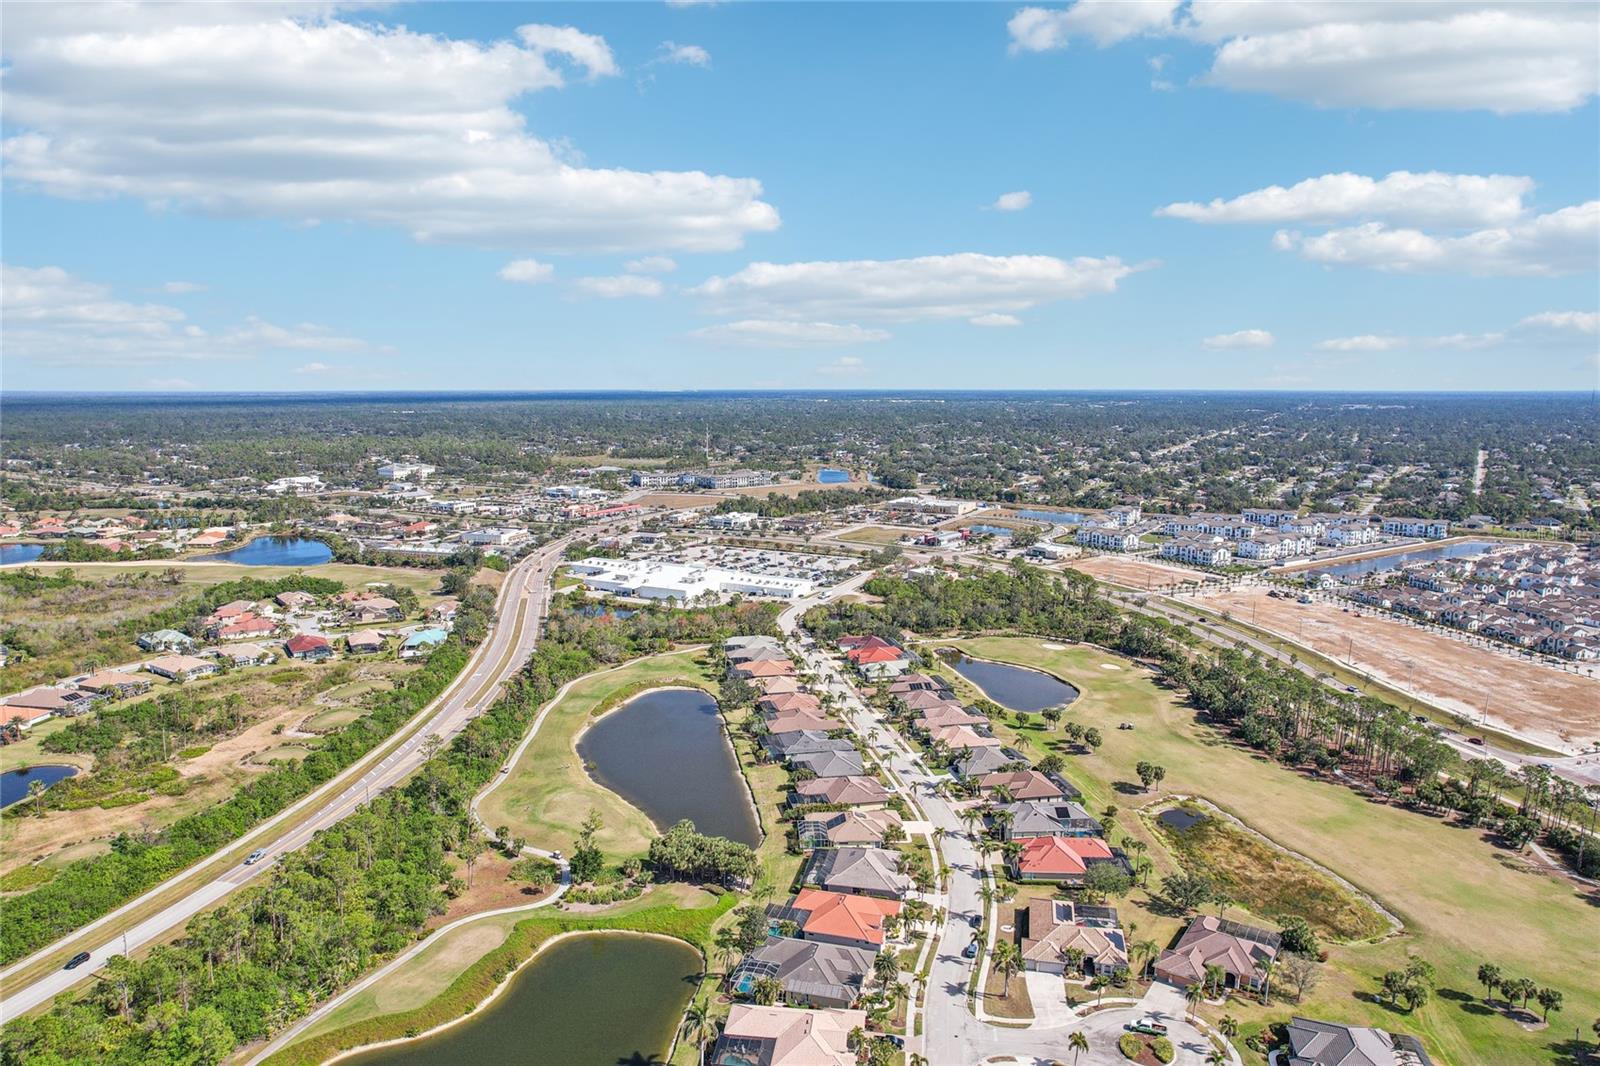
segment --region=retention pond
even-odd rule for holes
[[[684,819],[690,819],[701,833],[723,837],[755,847],[761,842],[760,826],[734,753],[724,733],[715,701],[700,689],[662,688],[642,694],[595,722],[580,738],[576,750],[594,778],[647,814],[662,830]]]
[[[1080,692],[1074,687],[1042,671],[979,659],[959,654],[949,660],[956,671],[979,687],[987,697],[1004,707],[1017,711],[1038,712],[1050,707],[1064,706],[1077,698]]]
[[[686,943],[662,938],[602,932],[567,937],[547,947],[482,1011],[434,1036],[369,1052],[347,1061],[369,1066],[485,1066],[507,1064],[526,1066],[644,1066],[665,1061],[684,1011],[701,977],[702,957]]]

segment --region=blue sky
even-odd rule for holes
[[[1600,162],[1596,94],[1600,17],[1593,6],[1137,3],[1118,4],[781,4],[403,5],[352,10],[249,6],[10,8],[5,28],[5,387],[9,389],[862,388],[1595,388]]]

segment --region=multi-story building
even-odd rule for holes
[[[977,504],[970,501],[942,499],[924,496],[906,496],[889,501],[886,505],[888,510],[908,512],[957,516],[969,513],[977,509]]]
[[[1110,508],[1105,511],[1107,524],[1121,527],[1135,526],[1141,519],[1143,513],[1139,504],[1132,505],[1121,505]]]
[[[1256,508],[1244,508],[1240,516],[1246,522],[1258,525],[1276,528],[1296,518],[1296,512],[1270,508]]]
[[[1219,538],[1213,537],[1204,539],[1186,538],[1179,538],[1162,545],[1160,552],[1161,557],[1199,565],[1210,566],[1226,565],[1232,559],[1232,552],[1228,545]]]
[[[1438,539],[1448,536],[1449,522],[1443,519],[1430,519],[1403,517],[1385,517],[1382,523],[1383,534],[1394,536],[1415,537],[1426,539]]]
[[[1378,528],[1368,523],[1349,523],[1330,526],[1321,536],[1322,543],[1339,547],[1364,545],[1376,542],[1379,536]]]
[[[1135,550],[1140,542],[1139,534],[1120,528],[1106,528],[1086,527],[1080,529],[1075,536],[1076,543],[1081,546],[1101,550],[1126,552]]]
[[[1296,533],[1265,533],[1257,537],[1240,541],[1236,547],[1236,554],[1241,558],[1260,560],[1279,560],[1309,554],[1314,543],[1311,537]]]

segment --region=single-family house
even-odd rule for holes
[[[379,631],[371,629],[352,631],[346,638],[347,649],[354,654],[367,654],[385,651],[387,644],[386,638]]]
[[[816,696],[803,692],[794,692],[767,695],[762,697],[757,704],[759,710],[764,713],[775,713],[793,711],[802,711],[820,714],[821,704]]]
[[[928,731],[938,728],[987,725],[989,720],[984,716],[972,713],[956,702],[948,702],[925,712],[913,721],[914,727],[920,730]]]
[[[1225,987],[1259,990],[1267,983],[1265,964],[1277,957],[1281,939],[1277,933],[1203,914],[1192,921],[1173,948],[1161,953],[1155,964],[1156,976],[1182,988],[1205,980],[1207,967],[1214,965],[1223,968]]]
[[[763,746],[776,760],[785,761],[796,756],[815,754],[823,752],[854,752],[854,745],[847,739],[830,737],[826,731],[816,730],[795,730],[767,735],[763,740]]]
[[[270,637],[277,631],[277,625],[273,620],[252,615],[245,615],[215,626],[211,632],[212,638],[227,641],[250,640]]]
[[[899,871],[900,853],[875,847],[857,846],[817,849],[803,876],[804,884],[834,892],[902,899],[912,890],[912,879]]]
[[[795,787],[793,803],[798,804],[822,803],[849,806],[885,805],[891,797],[889,791],[875,777],[853,777],[819,778],[797,783]]]
[[[152,652],[161,651],[192,651],[196,646],[194,639],[181,632],[169,628],[138,635],[137,644],[143,650]]]
[[[1054,800],[1063,798],[1065,793],[1057,782],[1039,771],[1038,770],[1002,771],[983,775],[979,779],[979,788],[984,795],[991,795],[1003,788],[1010,797],[1010,801],[1035,800]]]
[[[866,1026],[865,1011],[836,1009],[812,1010],[742,1004],[734,1004],[709,1059],[709,1066],[856,1066],[856,1052],[851,1046],[851,1033]]]
[[[760,689],[764,695],[773,695],[803,691],[803,687],[799,680],[792,676],[775,676],[766,678],[754,679],[751,683]]]
[[[1431,1066],[1431,1060],[1422,1044],[1416,1038],[1403,1034],[1396,1034],[1373,1028],[1352,1026],[1295,1016],[1287,1026],[1288,1043],[1287,1066]]]
[[[453,623],[459,611],[459,600],[452,598],[445,598],[428,607],[427,616],[430,621],[443,624],[449,624]]]
[[[293,611],[304,610],[315,605],[316,597],[311,593],[299,590],[289,590],[278,594],[273,598],[281,607]]]
[[[808,771],[817,778],[857,777],[865,774],[865,765],[859,753],[854,750],[848,751],[827,751],[794,755],[789,758],[790,765],[796,770]]]
[[[268,647],[256,643],[242,642],[222,647],[207,648],[205,654],[214,658],[227,661],[237,667],[247,667],[276,661],[276,654]]]
[[[218,672],[218,666],[213,662],[192,655],[172,654],[153,659],[143,664],[145,670],[172,680],[191,680]]]
[[[775,647],[779,645],[779,640],[775,637],[767,635],[740,635],[726,638],[723,644],[724,651],[730,653],[737,649],[766,646],[767,647]]]
[[[787,909],[798,925],[803,939],[856,947],[876,952],[885,942],[884,918],[900,914],[902,907],[901,901],[872,896],[842,893],[807,887],[802,888]]]
[[[76,684],[78,688],[98,696],[119,699],[142,694],[152,688],[152,683],[148,679],[135,674],[114,670],[107,670],[92,674]]]
[[[965,780],[979,779],[1017,767],[1025,762],[1020,756],[1002,748],[983,747],[983,748],[968,749],[956,759],[952,766],[955,773]]]
[[[736,664],[730,667],[730,676],[747,680],[780,676],[793,676],[796,672],[792,662],[786,659],[779,660],[765,660]]]
[[[1005,840],[1025,840],[1039,837],[1060,836],[1070,837],[1103,835],[1102,825],[1079,804],[1067,801],[1045,800],[1028,800],[1004,805],[1001,809],[1008,813],[1009,818],[1001,822]]]
[[[856,947],[783,937],[769,937],[764,944],[747,954],[729,977],[729,987],[738,995],[751,995],[758,980],[775,979],[782,988],[782,998],[787,1003],[815,1007],[849,1007],[861,995],[875,956],[873,952]]]
[[[1028,882],[1062,882],[1070,884],[1081,883],[1090,866],[1097,863],[1113,863],[1127,871],[1127,861],[1100,837],[1071,837],[1052,836],[1031,838],[1025,841],[1021,850],[1008,863],[1013,880]]]
[[[1001,742],[996,738],[977,732],[970,724],[936,726],[927,730],[930,744],[937,745],[941,744],[952,750],[960,750],[987,747],[1002,747]]]
[[[68,717],[87,711],[94,701],[94,696],[89,693],[63,687],[42,687],[7,697],[0,705],[0,721],[8,723],[19,718],[25,727],[55,716]]]
[[[826,733],[846,728],[844,724],[838,720],[803,711],[792,711],[769,716],[765,722],[770,734],[777,735],[790,732],[803,731],[816,731]]]
[[[797,827],[797,835],[802,847],[809,848],[880,845],[891,827],[901,827],[901,819],[896,812],[886,809],[873,810],[850,810],[820,813],[802,820]]]
[[[292,658],[308,661],[321,661],[333,657],[334,650],[330,642],[324,637],[308,634],[298,634],[284,643],[285,651]]]
[[[726,653],[726,657],[730,663],[739,663],[761,661],[774,661],[785,660],[789,658],[787,652],[779,645],[753,645],[732,649]]]
[[[379,596],[370,596],[354,602],[346,612],[346,620],[352,624],[364,624],[387,621],[396,621],[402,618],[403,612],[399,603],[390,598]]]
[[[1021,944],[1022,963],[1026,969],[1057,974],[1065,974],[1075,959],[1081,959],[1076,968],[1089,977],[1116,973],[1128,969],[1128,945],[1113,908],[1082,905],[1069,901],[1035,898],[1026,910],[1026,925]]]

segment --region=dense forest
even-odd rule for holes
[[[499,395],[211,397],[148,399],[10,397],[5,403],[10,467],[0,488],[18,509],[140,503],[125,486],[152,480],[211,492],[217,505],[247,506],[256,519],[290,518],[305,505],[289,499],[263,500],[250,490],[259,481],[318,469],[378,485],[374,457],[407,453],[478,484],[568,472],[580,465],[650,460],[688,468],[714,461],[789,472],[818,460],[869,469],[888,490],[923,488],[994,501],[1102,507],[1131,498],[1172,510],[1270,504],[1334,509],[1353,494],[1372,493],[1386,510],[1456,518],[1487,512],[1508,523],[1548,515],[1591,528],[1586,500],[1600,491],[1600,421],[1591,397],[1569,394],[911,393]],[[53,492],[39,483],[52,478],[75,478],[80,486]],[[1484,483],[1473,490],[1480,448],[1484,454]],[[106,486],[99,495],[83,490],[82,481]]]

